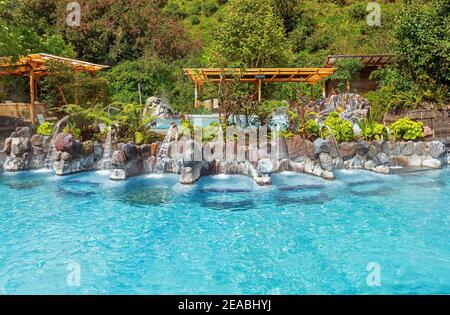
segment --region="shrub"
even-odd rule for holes
[[[354,140],[354,133],[352,124],[350,122],[339,117],[339,114],[336,112],[331,112],[325,121],[324,124],[330,128],[337,142],[346,142]],[[325,129],[323,135],[325,136],[329,136],[329,133],[328,129]]]
[[[375,119],[375,116],[371,114],[370,116],[362,120],[358,121],[357,122],[358,125],[361,131],[361,135],[363,139],[367,141],[376,140],[381,140],[382,136],[384,135],[385,140],[387,138],[387,134],[383,134],[386,130],[383,124],[379,124]]]
[[[423,122],[417,122],[413,121],[408,118],[403,118],[394,122],[390,127],[392,134],[397,141],[401,139],[406,140],[415,140],[418,138],[423,137]]]
[[[52,124],[48,122],[44,122],[39,126],[37,130],[37,134],[44,136],[49,136],[51,135],[53,130],[53,126]]]
[[[310,119],[306,122],[305,127],[307,134],[312,135],[310,136],[318,137],[320,134],[320,127],[318,123],[313,119]]]

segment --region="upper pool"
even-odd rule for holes
[[[28,172],[0,175],[0,294],[334,294],[450,294],[450,169],[385,176],[361,171],[342,171],[336,181],[326,181],[311,176],[287,173],[273,176],[273,187],[257,187],[250,178],[235,176],[204,177],[194,186],[181,186],[176,175],[140,177],[123,182],[111,182],[105,173],[93,172],[59,178],[48,172]],[[366,280],[370,272],[366,268],[371,262],[380,267],[380,286],[370,286]],[[74,264],[80,267],[80,286],[74,286],[69,278]]]

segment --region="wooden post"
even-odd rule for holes
[[[314,99],[314,97],[313,84],[310,84],[310,101],[313,101]]]
[[[260,78],[258,81],[258,101],[261,102],[262,98],[262,81]]]
[[[36,94],[35,96],[36,90],[34,72],[34,71],[33,67],[31,67],[29,76],[30,80],[30,106],[29,110],[31,122],[34,127],[35,124],[35,118],[34,109]]]
[[[347,94],[350,93],[350,82],[348,79],[346,82],[346,92]]]

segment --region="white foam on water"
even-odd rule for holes
[[[401,166],[391,166],[390,169],[403,169],[403,167]]]
[[[163,178],[164,176],[164,174],[158,174],[152,173],[154,174],[149,174],[144,177],[148,178]]]
[[[53,169],[41,168],[42,169],[30,170],[31,173],[52,173],[54,172]]]
[[[211,177],[215,179],[221,180],[228,179],[231,177],[229,174],[220,174],[216,175],[212,175]]]
[[[291,171],[283,171],[279,173],[280,175],[287,176],[294,176],[298,174],[298,173]]]
[[[97,175],[104,176],[108,176],[108,178],[111,174],[111,170],[99,170],[94,173]]]

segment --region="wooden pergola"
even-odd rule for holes
[[[103,69],[108,68],[108,66],[95,64],[78,60],[61,57],[42,53],[35,54],[31,54],[27,56],[21,57],[16,61],[11,61],[11,58],[0,58],[0,76],[7,75],[11,75],[25,77],[29,77],[30,85],[30,105],[29,103],[30,118],[33,125],[35,124],[34,106],[35,106],[37,91],[37,85],[41,77],[49,74],[47,64],[50,62],[60,62],[68,65],[73,71],[80,72],[85,72],[93,74]]]
[[[360,61],[366,66],[372,66],[381,67],[385,65],[394,63],[396,60],[396,55],[392,54],[368,54],[366,55],[329,55],[325,62],[325,67],[329,68],[334,67],[335,63],[339,60],[348,59],[355,59]]]
[[[323,79],[333,74],[337,69],[331,67],[327,68],[250,68],[245,70],[238,68],[194,68],[184,69],[185,74],[195,83],[195,105],[198,106],[198,96],[201,86],[206,82],[213,82],[217,83],[234,81],[238,79],[241,82],[253,83],[257,86],[258,94],[258,100],[262,101],[262,84],[279,82],[290,83],[309,83],[311,88],[311,94],[313,85],[319,82]]]

